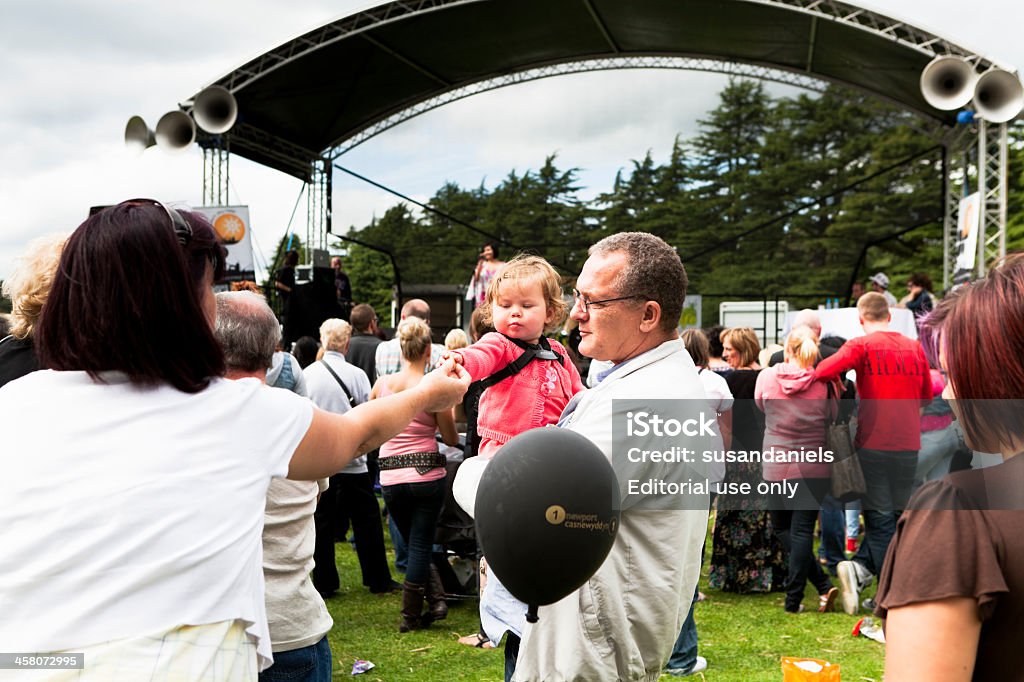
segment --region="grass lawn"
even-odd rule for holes
[[[457,637],[477,631],[477,600],[450,602],[448,619],[433,624],[429,629],[403,634],[398,633],[401,594],[375,595],[363,589],[355,552],[347,542],[335,544],[342,589],[326,602],[335,624],[329,636],[334,662],[334,677],[374,682],[474,680],[500,682],[503,678],[503,650],[481,650],[458,644]],[[857,618],[840,612],[829,614],[786,614],[782,607],[782,594],[738,595],[707,590],[706,564],[700,587],[708,596],[708,600],[697,605],[696,620],[698,625],[700,654],[709,660],[709,670],[687,679],[727,682],[781,681],[780,661],[781,655],[821,658],[842,665],[842,680],[861,682],[881,681],[883,665],[883,645],[863,637],[850,636]],[[371,660],[377,667],[353,679],[350,674],[355,659]],[[804,604],[809,609],[816,608],[816,594],[809,588]],[[394,562],[388,539],[389,558]],[[661,680],[679,679],[664,675]]]

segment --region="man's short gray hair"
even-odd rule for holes
[[[634,295],[658,302],[661,308],[661,329],[669,333],[677,328],[681,315],[688,282],[685,269],[674,248],[655,235],[639,232],[624,232],[608,236],[590,247],[588,254],[605,256],[617,252],[626,254],[627,263],[615,282],[615,295],[622,296]]]
[[[324,321],[319,330],[320,334],[321,344],[325,351],[332,351],[344,353],[346,350],[352,334],[352,326],[347,322],[338,318],[331,318]]]
[[[272,365],[272,356],[281,337],[280,327],[277,319],[263,296],[250,291],[216,293],[217,320],[215,327],[215,334],[223,349],[227,368],[244,372],[266,371]]]

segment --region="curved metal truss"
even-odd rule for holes
[[[806,72],[796,72],[760,64],[678,55],[622,56],[611,40],[612,54],[577,58],[571,62],[544,65],[459,86],[375,121],[323,152],[305,149],[257,129],[245,130],[246,141],[317,186],[319,198],[309,208],[312,222],[330,225],[330,161],[365,141],[406,120],[452,102],[493,89],[557,75],[628,68],[697,70],[772,81],[820,92],[830,81]],[[233,92],[327,45],[383,25],[398,22],[423,14],[488,0],[395,0],[338,19],[272,49],[215,81]],[[1013,71],[1011,67],[982,56],[952,42],[906,22],[837,0],[742,0],[746,2],[810,15],[812,22],[839,23],[891,41],[928,57],[953,54],[971,61],[980,72],[994,66]],[[985,223],[980,260],[1005,251],[1006,125],[988,132],[982,122],[978,142],[978,168],[985,201]],[[956,230],[954,219],[956,198],[950,189],[946,209],[946,279],[951,262],[950,243]],[[948,149],[959,149],[967,140],[951,141],[957,135],[936,122],[922,121],[921,126],[940,138],[945,136]],[[984,265],[979,263],[979,273],[984,274]],[[182,105],[186,109],[193,103],[189,101]],[[210,158],[222,161],[221,154]],[[584,0],[593,15],[589,0]]]
[[[995,63],[962,47],[940,36],[933,34],[900,20],[882,15],[867,9],[834,0],[746,0],[753,3],[785,8],[802,12],[834,22],[849,25],[892,40],[900,44],[917,50],[930,56],[955,55],[963,57],[973,62],[983,70]]]
[[[399,0],[358,12],[336,20],[285,43],[263,54],[214,82],[232,91],[242,87],[265,74],[311,53],[326,45],[377,26],[398,21],[417,14],[478,2],[483,0]]]
[[[414,15],[484,1],[480,0],[399,0],[368,9],[336,20],[285,43],[261,55],[214,82],[234,91],[270,72],[304,56],[326,45],[378,26],[399,21]],[[796,11],[832,22],[842,23],[887,38],[931,56],[954,54],[972,60],[981,71],[995,64],[991,61],[973,53],[943,37],[925,31],[905,22],[859,7],[834,0],[745,0],[749,2]]]
[[[327,157],[335,159],[375,136],[405,121],[458,100],[499,88],[550,77],[596,71],[606,71],[628,69],[666,69],[700,71],[771,81],[822,93],[827,88],[827,82],[817,77],[760,65],[707,58],[671,56],[630,56],[626,57],[609,57],[543,66],[472,83],[420,102],[376,122],[363,129],[326,152]]]

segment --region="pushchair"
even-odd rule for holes
[[[474,521],[457,503],[453,494],[453,483],[459,467],[462,463],[465,448],[464,441],[460,436],[460,446],[448,447],[448,463],[446,467],[446,496],[437,524],[433,560],[441,576],[447,599],[475,599],[479,593],[478,576],[479,554]]]

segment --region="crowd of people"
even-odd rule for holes
[[[148,200],[130,200],[93,214],[72,233],[34,242],[4,288],[15,304],[8,335],[0,343],[0,411],[6,422],[0,504],[0,642],[11,651],[85,652],[85,679],[330,680],[333,664],[326,634],[336,627],[325,605],[340,588],[334,545],[352,530],[364,588],[375,593],[401,592],[396,632],[419,630],[447,617],[446,592],[433,551],[450,482],[452,449],[467,461],[455,481],[465,514],[486,466],[515,435],[543,426],[569,429],[586,437],[615,465],[621,445],[613,432],[631,401],[675,399],[708,405],[719,450],[756,456],[724,458],[706,469],[707,480],[718,485],[696,508],[649,508],[631,497],[623,506],[611,553],[588,581],[559,602],[539,607],[536,621],[493,573],[481,582],[480,631],[464,643],[504,647],[505,680],[644,680],[697,674],[710,665],[698,652],[698,585],[711,515],[709,589],[741,593],[780,592],[786,613],[868,610],[887,619],[887,679],[1015,679],[1024,664],[1017,642],[1024,603],[1024,540],[1013,530],[1024,515],[1021,403],[1024,375],[1014,356],[1024,350],[1024,256],[1011,257],[983,279],[938,300],[926,275],[911,275],[906,299],[897,302],[883,272],[854,300],[863,335],[845,340],[825,335],[815,311],[800,311],[776,354],[766,353],[750,327],[677,330],[688,280],[675,249],[650,233],[619,233],[594,243],[571,291],[544,258],[522,255],[500,262],[496,243],[484,246],[472,280],[472,323],[435,344],[426,301],[405,301],[393,339],[384,339],[374,308],[360,303],[284,349],[279,321],[264,297],[251,291],[212,293],[224,270],[224,252],[205,217]],[[766,453],[825,450],[826,423],[850,418],[866,489],[856,510],[831,497],[829,458],[766,458]],[[891,309],[899,304],[915,312],[922,342],[890,329]],[[958,453],[1001,453],[1002,464],[959,472]],[[797,483],[793,494],[736,495],[725,490],[784,483]],[[396,575],[387,561],[377,488],[386,507]],[[569,348],[550,338],[569,318],[579,341]],[[472,382],[498,375],[477,401],[462,403]],[[295,282],[285,271],[274,286],[287,295]],[[584,357],[595,360],[586,388],[580,374]],[[809,610],[803,602],[808,582],[818,597]],[[353,298],[346,276],[336,292]],[[478,440],[459,440],[468,425]]]

